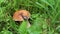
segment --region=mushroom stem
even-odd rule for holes
[[[27,27],[28,29],[31,25],[27,19]]]
[[[31,26],[29,22],[27,24],[27,28],[29,28]]]

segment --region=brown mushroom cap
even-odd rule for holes
[[[18,21],[23,21],[25,19],[29,19],[30,18],[30,14],[29,11],[23,10],[18,10],[20,11],[16,11],[13,15],[13,20]]]

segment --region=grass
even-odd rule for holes
[[[0,0],[0,34],[59,34],[60,32],[60,0]],[[28,10],[31,14],[30,20],[29,20],[31,23],[31,27],[29,28],[25,27],[27,26],[26,23],[27,25],[26,21],[23,21],[21,25],[17,25],[15,21],[14,21],[12,17],[15,11],[20,9],[24,9]]]

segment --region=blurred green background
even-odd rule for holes
[[[0,34],[60,34],[60,0],[0,0]],[[26,28],[26,26],[27,26],[25,21],[23,21],[21,25],[17,25],[15,21],[14,21],[12,17],[14,13],[16,10],[21,10],[19,9],[24,9],[29,11],[31,14],[30,20],[29,20],[31,24],[31,27],[30,28]]]

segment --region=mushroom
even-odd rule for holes
[[[27,26],[28,25],[27,27],[29,28],[30,26],[30,24],[28,20],[30,18],[30,14],[29,11],[25,10],[20,10],[16,11],[13,15],[13,20],[16,21],[20,21],[27,20],[28,22]]]

